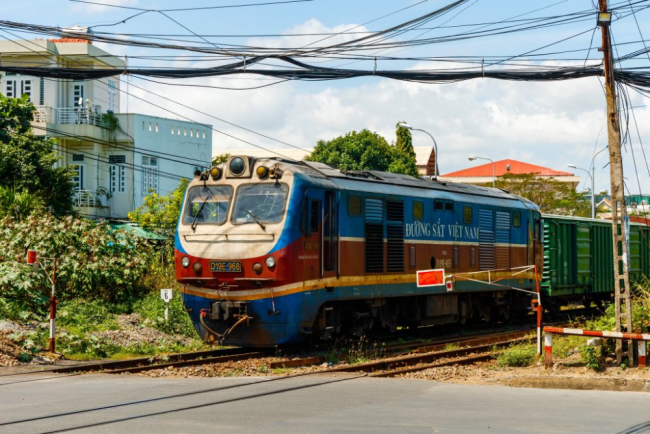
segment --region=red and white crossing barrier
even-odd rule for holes
[[[621,332],[600,331],[553,327],[544,327],[544,342],[545,366],[548,368],[552,367],[552,334],[608,338],[638,341],[639,368],[646,367],[646,342],[650,341],[650,334]]]

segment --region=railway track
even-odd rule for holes
[[[6,376],[23,375],[34,373],[47,373],[75,375],[86,372],[100,372],[110,374],[137,373],[151,370],[213,364],[266,357],[272,355],[273,349],[256,350],[241,348],[229,348],[223,349],[163,356],[116,361],[106,361],[95,363],[85,364],[21,373],[11,374]],[[451,344],[464,347],[460,352],[479,344],[499,343],[507,336],[522,336],[533,331],[528,327],[520,327],[517,329],[500,332],[483,332],[469,336],[460,336],[457,332],[451,336],[424,341],[420,341],[383,345],[382,349],[386,356],[406,356],[412,352],[419,353],[441,352],[445,347]],[[326,359],[321,356],[311,356],[307,358],[273,362],[268,365],[269,369],[299,367],[323,363]],[[563,318],[569,318],[599,313],[597,309],[589,308],[577,308],[562,311],[558,314]],[[417,332],[421,337],[441,330],[433,330],[427,331],[418,330]],[[297,348],[284,348],[286,354],[291,354]],[[409,363],[417,358],[406,359],[404,363]],[[378,369],[370,369],[372,362],[368,364],[371,373]],[[0,383],[0,386],[19,383]],[[335,368],[343,372],[346,368]],[[58,377],[47,377],[42,379],[50,379]],[[25,380],[19,382],[34,381],[38,380]],[[379,365],[386,362],[375,362]]]

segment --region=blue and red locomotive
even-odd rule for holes
[[[207,341],[216,340],[240,346],[269,346],[300,343],[309,337],[323,339],[342,332],[360,334],[375,330],[392,330],[402,327],[484,320],[526,312],[531,297],[524,292],[507,290],[509,286],[527,290],[536,289],[532,268],[515,274],[511,270],[531,265],[542,267],[542,218],[536,205],[522,198],[497,189],[435,181],[376,171],[342,171],[321,163],[233,156],[225,163],[197,175],[187,189],[175,239],[175,260],[184,303],[200,335]],[[472,278],[456,280],[451,292],[444,286],[419,287],[416,283],[417,270],[444,269],[447,274],[468,275]],[[501,279],[498,287],[487,282]]]

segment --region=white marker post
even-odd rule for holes
[[[165,303],[165,321],[168,321],[169,311],[169,302],[171,301],[173,294],[172,289],[161,289],[161,298]]]

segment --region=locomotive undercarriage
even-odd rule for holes
[[[524,293],[499,291],[490,293],[440,294],[436,295],[341,301],[327,303],[321,307],[314,325],[312,336],[321,340],[327,340],[339,336],[358,337],[376,334],[391,334],[396,332],[398,328],[411,328],[458,323],[463,324],[480,324],[501,322],[527,315],[529,311],[531,296]]]

